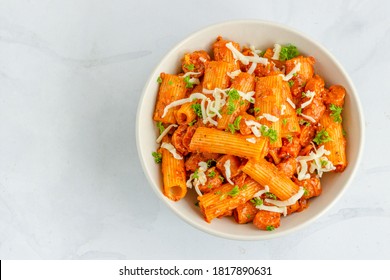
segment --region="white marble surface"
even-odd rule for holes
[[[390,1],[247,1],[244,5],[236,1],[194,1],[44,0],[37,1],[1,0],[0,5],[0,259],[15,259],[234,259],[390,259],[390,150],[390,85],[388,81],[390,54]],[[162,204],[149,186],[139,164],[135,142],[135,114],[142,88],[154,66],[171,47],[192,32],[211,24],[227,20],[244,18],[265,19],[287,24],[309,35],[330,49],[350,74],[359,92],[366,118],[366,147],[359,173],[344,196],[328,213],[305,229],[286,237],[267,241],[245,242],[226,240],[205,234],[184,223]]]

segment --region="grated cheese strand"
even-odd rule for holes
[[[173,155],[175,159],[179,159],[179,160],[183,159],[183,157],[177,153],[176,149],[172,144],[165,142],[164,141],[161,145],[161,148],[163,148],[167,150]]]
[[[173,127],[178,127],[178,125],[174,124],[169,125],[165,130],[164,128],[164,130],[156,140],[156,143],[160,143],[165,135],[167,135],[172,128]]]
[[[234,181],[233,183],[230,178],[231,176],[230,161],[231,160],[227,160],[224,165],[225,170],[226,180],[232,185],[234,185]]]

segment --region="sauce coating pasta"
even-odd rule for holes
[[[315,70],[316,58],[300,54],[298,49],[291,44],[270,46],[264,50],[259,50],[254,47],[241,47],[240,43],[220,36],[211,44],[212,53],[208,53],[204,50],[196,50],[185,54],[180,62],[182,73],[161,73],[156,82],[160,84],[153,116],[161,135],[156,136],[161,147],[153,153],[156,163],[162,163],[163,186],[162,190],[169,199],[176,201],[182,199],[188,191],[196,191],[199,208],[207,223],[216,218],[234,219],[239,224],[251,223],[261,230],[275,230],[283,221],[283,217],[307,209],[311,198],[321,195],[322,191],[320,178],[327,172],[342,172],[347,166],[345,133],[342,124],[342,113],[346,91],[341,85],[326,86],[326,82]]]

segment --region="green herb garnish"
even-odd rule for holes
[[[274,199],[272,200],[277,200],[277,199],[276,195],[270,192],[266,192],[265,194],[267,198]]]
[[[165,128],[162,124],[162,122],[157,122],[156,124],[158,129],[159,129],[160,134],[162,134],[162,133],[165,129]]]
[[[227,193],[229,196],[233,197],[238,195],[240,191],[238,186],[236,185],[231,191]]]
[[[152,156],[154,157],[155,164],[156,162],[157,164],[162,162],[162,154],[157,152],[152,152]]]
[[[270,225],[269,224],[266,228],[267,231],[272,231],[276,228],[274,226]]]
[[[261,128],[261,135],[269,138],[271,143],[272,143],[276,142],[278,138],[277,133],[277,131],[273,129],[266,127],[268,126],[262,125]]]
[[[191,107],[199,118],[202,118],[202,113],[201,104],[195,103],[191,105]]]
[[[159,76],[157,79],[157,83],[161,83],[160,84],[162,83],[162,78]]]
[[[322,130],[318,132],[313,140],[317,145],[331,141],[332,141],[328,133],[325,129],[322,129]]]
[[[343,108],[335,105],[334,104],[330,104],[330,107],[329,107],[332,112],[330,115],[332,117],[333,117],[334,122],[341,123],[342,121],[341,115]]]
[[[251,199],[250,202],[254,204],[254,206],[259,206],[263,204],[263,200],[262,199],[258,197],[255,197]]]
[[[282,61],[290,60],[291,59],[299,55],[299,52],[296,46],[290,44],[282,46],[279,56],[279,60]]]
[[[299,115],[302,113],[302,108],[298,108],[297,110],[296,108],[296,114]]]
[[[213,178],[215,177],[216,173],[214,170],[212,171],[210,171],[208,175],[208,177]]]
[[[183,66],[190,71],[193,71],[195,67],[194,64],[187,64]]]
[[[289,87],[292,87],[294,85],[294,81],[292,80],[290,80],[288,81]]]
[[[186,76],[184,79],[184,81],[186,84],[186,88],[193,88],[193,84],[190,80],[191,78],[190,76]]]

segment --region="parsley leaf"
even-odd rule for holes
[[[285,117],[282,121],[282,124],[285,125],[287,124],[287,119]]]
[[[165,129],[165,128],[162,124],[162,122],[157,122],[157,124],[156,124],[158,129],[159,129],[160,134],[162,134],[162,133]]]
[[[296,108],[296,114],[299,115],[302,113],[302,108],[298,108],[297,110]]]
[[[290,80],[288,81],[289,87],[292,87],[294,84],[294,80]]]
[[[304,190],[304,196],[308,196],[309,195],[309,191],[305,188],[303,188]]]
[[[261,57],[264,57],[264,55],[266,52],[266,50],[261,51],[258,55]]]
[[[280,62],[281,61],[285,61],[293,58],[299,55],[299,52],[296,46],[290,44],[282,46],[279,57]]]
[[[235,129],[234,124],[228,124],[228,129],[233,135],[235,133]]]
[[[194,70],[195,67],[194,64],[187,64],[183,66],[190,71]]]
[[[262,199],[258,197],[255,197],[251,199],[250,202],[254,204],[254,206],[259,206],[263,204],[263,200]]]
[[[332,117],[333,117],[334,122],[340,123],[342,122],[341,113],[343,109],[342,107],[337,106],[333,104],[330,104],[330,107],[329,107],[332,112],[330,115]]]
[[[291,135],[287,135],[289,136],[286,136],[286,139],[290,142],[288,143],[292,143],[293,137]]]
[[[238,195],[240,191],[238,186],[236,185],[231,191],[227,193],[229,196],[233,197]]]
[[[154,158],[155,163],[161,163],[162,161],[162,154],[157,152],[152,152],[152,155]]]
[[[189,123],[188,124],[189,126],[193,126],[196,122],[198,120],[195,119]]]
[[[322,129],[322,130],[318,132],[313,140],[317,145],[331,141],[332,141],[328,133],[325,129]]]
[[[225,179],[223,176],[219,175],[219,178],[223,183]]]
[[[266,228],[267,231],[272,231],[276,228],[274,226],[270,225],[269,224]]]
[[[191,78],[190,76],[186,76],[184,79],[184,81],[186,84],[186,88],[193,88],[193,84],[190,80]]]
[[[162,83],[162,78],[159,76],[157,79],[157,83],[161,83],[160,84]]]
[[[195,103],[196,104],[192,104],[191,107],[199,118],[202,118],[202,113],[201,104]]]
[[[195,179],[199,179],[198,169],[197,168],[193,174],[193,178]]]
[[[216,173],[214,170],[212,171],[210,171],[208,175],[208,177],[213,178],[215,177]]]
[[[234,89],[230,89],[227,93],[229,97],[228,96],[227,113],[229,115],[233,114],[236,109],[236,107],[234,103],[234,101],[237,101],[240,97],[240,96],[237,90],[233,88]]]
[[[262,125],[261,128],[261,135],[269,138],[271,143],[273,143],[277,141],[277,131],[273,129],[266,127],[268,126]]]
[[[168,83],[169,85],[173,85],[173,81],[169,81]]]
[[[276,195],[270,192],[266,192],[265,194],[267,198],[274,199],[272,200],[277,200],[277,199]]]

